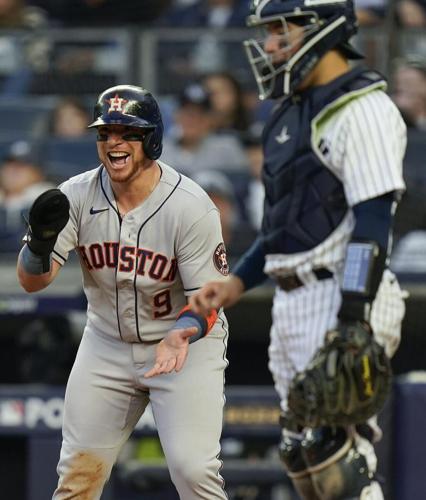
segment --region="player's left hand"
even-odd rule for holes
[[[147,372],[144,376],[146,378],[150,378],[162,374],[169,373],[173,371],[179,372],[184,364],[188,353],[189,343],[189,337],[198,333],[198,327],[189,327],[191,328],[171,330],[157,345],[155,363],[152,369]]]

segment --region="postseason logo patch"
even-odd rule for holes
[[[226,251],[224,243],[222,241],[216,248],[213,257],[213,261],[216,268],[219,272],[225,276],[229,275],[229,266],[227,260]]]

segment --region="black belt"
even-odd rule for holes
[[[283,290],[287,292],[291,291],[305,285],[296,274],[283,277],[277,277],[276,280],[279,287]],[[317,268],[312,271],[313,273],[319,281],[322,280],[329,279],[333,277],[333,273],[325,268]]]

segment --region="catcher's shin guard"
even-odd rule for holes
[[[283,426],[287,425],[292,427],[289,421],[283,416],[279,419],[282,427],[282,438],[279,447],[280,458],[288,475],[301,499],[306,500],[320,500],[316,493],[309,473],[305,462],[302,455],[302,447],[301,443],[303,438],[303,433],[298,431],[298,429],[290,429]]]
[[[302,442],[302,454],[306,464],[319,499],[324,500],[353,500],[357,499],[374,500],[384,500],[379,484],[373,479],[376,467],[376,459],[373,447],[367,440],[350,433],[343,427],[322,427],[313,429],[306,429],[305,438]]]

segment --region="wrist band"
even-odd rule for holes
[[[26,243],[21,252],[20,257],[20,262],[22,266],[26,273],[34,275],[40,275],[45,273],[50,270],[50,255],[42,256],[34,254]]]
[[[198,340],[207,335],[216,322],[217,316],[217,310],[212,310],[210,314],[205,317],[201,315],[197,314],[191,310],[189,305],[186,305],[180,312],[177,319],[173,329],[193,327],[195,326],[198,330],[197,334],[193,335],[189,338],[189,343],[192,343]]]
[[[197,317],[191,316],[182,316],[178,318],[175,324],[172,329],[184,329],[193,327],[197,327],[198,331],[197,334],[193,335],[189,338],[189,343],[193,343],[203,337],[204,335],[203,333],[204,329],[201,323]]]

